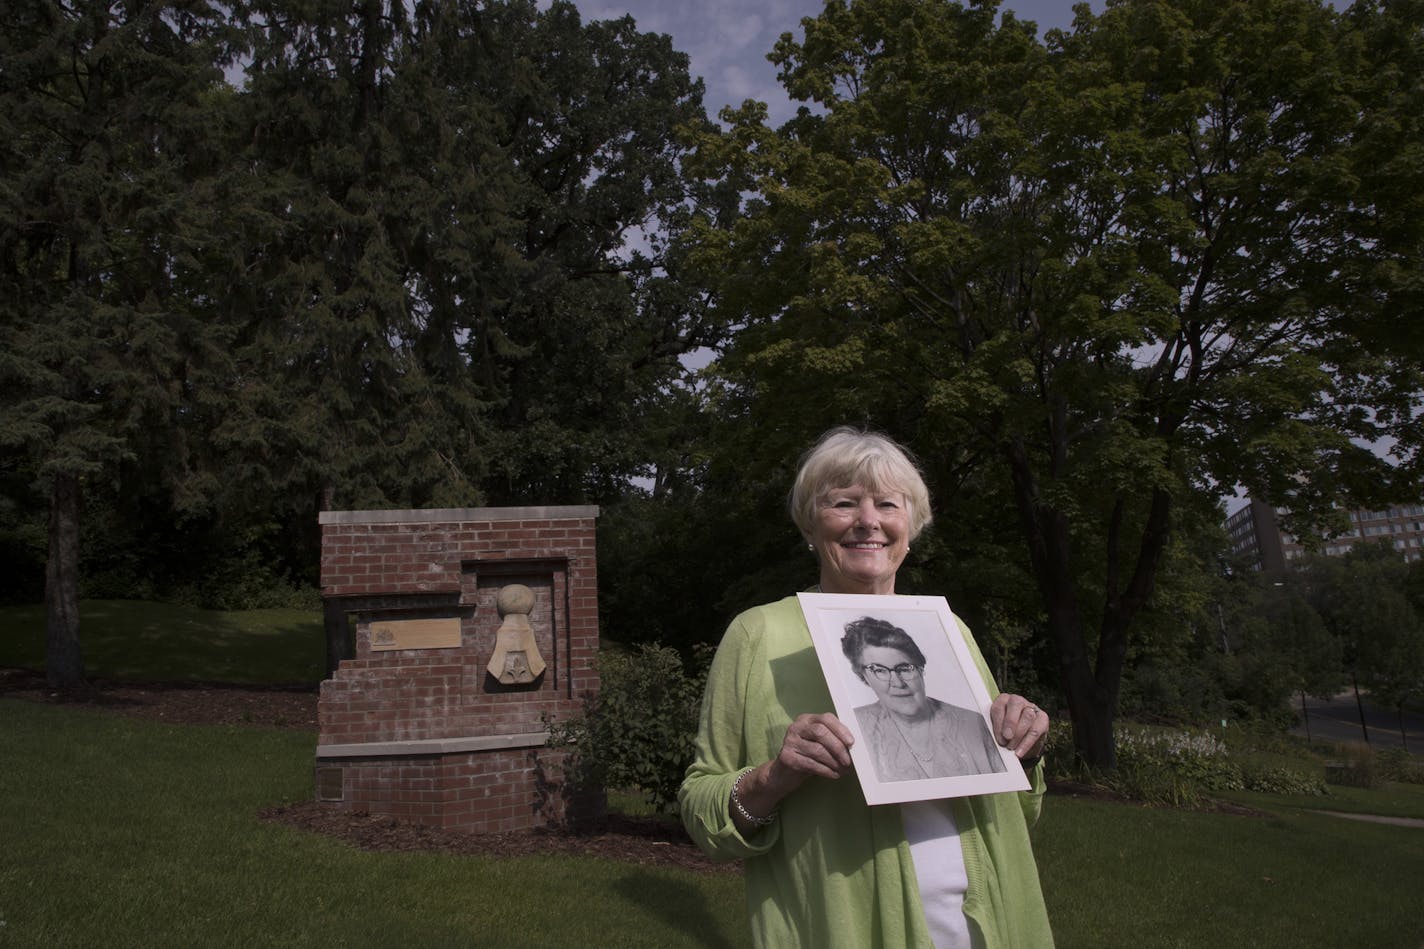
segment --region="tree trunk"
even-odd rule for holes
[[[1096,768],[1111,769],[1116,767],[1115,746],[1112,730],[1132,625],[1152,595],[1156,576],[1169,535],[1171,499],[1168,493],[1155,489],[1142,532],[1130,558],[1124,554],[1129,547],[1123,536],[1123,501],[1115,504],[1108,531],[1106,547],[1107,572],[1104,609],[1098,637],[1098,645],[1090,679],[1078,688],[1089,689],[1085,702],[1088,717],[1081,732],[1075,715],[1075,745],[1083,761]],[[1064,584],[1071,583],[1071,565],[1065,556],[1060,568]],[[1066,550],[1068,533],[1067,518],[1060,518],[1061,546]],[[1071,634],[1079,644],[1085,642],[1080,619]],[[1076,651],[1086,663],[1086,648],[1080,645]]]
[[[63,474],[55,477],[51,490],[51,504],[45,590],[46,618],[46,669],[48,685],[60,689],[81,687],[84,683],[83,661],[80,645],[80,627],[78,603],[79,542],[78,538],[81,500],[81,490],[78,476]]]
[[[1107,771],[1116,768],[1114,731],[1118,679],[1104,680],[1101,668],[1095,671],[1088,656],[1078,601],[1071,579],[1070,534],[1066,518],[1059,512],[1039,503],[1036,481],[1021,446],[1010,445],[1007,455],[1013,477],[1016,503],[1040,594],[1046,607],[1048,628],[1057,648],[1061,683],[1072,723],[1077,760],[1096,770]]]
[[[1368,747],[1371,744],[1364,710],[1356,676],[1352,670],[1351,675],[1351,680],[1357,704],[1357,708],[1365,742]]]
[[[1116,763],[1114,730],[1117,692],[1116,684],[1107,689],[1091,671],[1085,654],[1081,648],[1082,636],[1080,621],[1075,618],[1071,626],[1061,623],[1051,630],[1059,645],[1060,656],[1064,655],[1065,641],[1071,640],[1079,645],[1075,650],[1076,658],[1070,663],[1063,663],[1060,670],[1061,682],[1069,709],[1075,753],[1079,762],[1098,772],[1115,770]]]
[[[1079,762],[1097,771],[1110,771],[1116,768],[1114,725],[1122,666],[1119,653],[1114,649],[1100,650],[1095,668],[1088,655],[1081,614],[1074,594],[1066,592],[1048,610],[1048,623],[1060,657],[1060,678],[1072,721],[1075,752]],[[1113,633],[1104,627],[1099,639],[1109,638]],[[1067,562],[1060,565],[1066,581]]]
[[[1078,594],[1074,586],[1070,526],[1063,512],[1042,501],[1028,456],[1020,443],[1009,443],[1006,455],[1013,478],[1014,494],[1037,583],[1046,608],[1049,630],[1056,644],[1060,663],[1060,677],[1073,725],[1075,751],[1081,764],[1106,772],[1116,768],[1113,726],[1132,624],[1150,598],[1169,534],[1171,498],[1167,492],[1155,489],[1146,521],[1131,560],[1124,556],[1123,503],[1115,505],[1108,532],[1106,597],[1095,657],[1089,658]]]

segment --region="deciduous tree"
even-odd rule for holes
[[[1314,606],[1337,641],[1355,690],[1366,689],[1377,701],[1402,709],[1405,703],[1424,695],[1424,621],[1411,602],[1408,590],[1409,567],[1388,541],[1357,545],[1339,558],[1316,558],[1310,565],[1308,576]]]
[[[1373,266],[1387,192],[1361,188],[1358,142],[1372,114],[1357,96],[1382,64],[1361,51],[1356,26],[1317,0],[1222,3],[1122,0],[1098,16],[1081,7],[1073,29],[1039,41],[1033,28],[987,2],[872,0],[848,5],[832,0],[799,41],[784,35],[774,57],[790,95],[815,105],[774,131],[754,107],[729,116],[733,128],[702,143],[703,174],[721,174],[749,194],[740,217],[706,218],[690,236],[718,304],[746,326],[721,364],[760,446],[775,457],[830,422],[872,423],[908,440],[928,466],[950,511],[956,502],[944,489],[977,484],[1002,524],[1011,524],[1055,646],[1079,756],[1098,767],[1113,765],[1112,725],[1126,660],[1164,578],[1182,513],[1196,496],[1242,485],[1311,519],[1343,492],[1381,478],[1380,461],[1356,441],[1380,435],[1380,421],[1407,415],[1419,383],[1412,369],[1362,344],[1363,315],[1392,306],[1403,271],[1417,276],[1417,264],[1396,258],[1391,282]]]

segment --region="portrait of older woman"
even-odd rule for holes
[[[925,677],[926,659],[911,635],[886,620],[867,617],[848,623],[840,645],[857,677],[877,695],[876,702],[855,708],[855,715],[881,781],[902,781],[1005,771],[995,743],[981,714],[926,695]]]
[[[709,672],[695,754],[678,795],[684,824],[703,850],[718,859],[742,859],[753,943],[759,947],[1036,949],[1053,943],[1028,831],[1042,805],[1045,786],[1039,757],[1049,728],[1049,716],[1023,696],[999,693],[978,650],[968,641],[974,667],[991,699],[992,738],[1020,758],[1030,778],[1030,789],[870,807],[853,775],[852,731],[837,717],[804,614],[794,594],[742,613],[728,627]],[[898,569],[931,516],[927,487],[908,453],[884,435],[835,428],[802,458],[791,492],[791,517],[817,561],[820,593],[894,596]],[[865,664],[886,668],[886,683],[904,681],[916,659],[861,652]]]

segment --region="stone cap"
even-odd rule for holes
[[[567,520],[597,518],[600,508],[594,504],[573,506],[538,506],[516,507],[347,511],[324,511],[319,513],[319,524],[383,524],[516,521],[523,520]]]
[[[545,746],[550,733],[542,731],[530,733],[493,735],[458,738],[384,741],[322,745],[317,746],[317,759],[363,757],[436,756],[440,755]]]

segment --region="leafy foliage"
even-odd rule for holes
[[[1419,671],[1424,664],[1424,641],[1417,635],[1422,620],[1409,589],[1417,570],[1388,545],[1359,545],[1343,557],[1311,555],[1293,561],[1293,568],[1282,574],[1231,572],[1217,579],[1216,587],[1198,613],[1190,617],[1195,636],[1174,661],[1133,670],[1124,690],[1124,706],[1136,719],[1188,723],[1228,718],[1234,725],[1255,722],[1280,727],[1294,719],[1295,698],[1306,695],[1330,697],[1352,684],[1371,693],[1373,700],[1397,708],[1421,696]]]
[[[1240,768],[1230,760],[1225,745],[1210,735],[1199,732],[1160,732],[1126,731],[1119,735],[1117,750],[1118,769],[1110,778],[1110,785],[1136,799],[1175,806],[1198,806],[1207,791],[1241,788],[1242,784]]]
[[[289,490],[332,488],[336,504],[573,503],[608,497],[644,460],[639,435],[640,403],[681,372],[675,357],[711,337],[661,274],[657,238],[646,244],[639,235],[674,226],[688,193],[678,172],[675,128],[703,120],[699,87],[665,37],[638,33],[630,19],[584,24],[570,3],[418,4],[349,3],[333,0],[291,17],[282,5],[256,4],[244,121],[250,132],[244,158],[270,185],[245,229],[253,322],[243,352],[261,396],[229,428],[234,441],[277,448],[266,476]]]
[[[1424,616],[1417,611],[1408,594],[1408,579],[1411,569],[1388,543],[1357,545],[1340,558],[1316,558],[1309,564],[1309,578],[1314,606],[1327,627],[1340,643],[1343,661],[1360,687],[1370,690],[1380,701],[1397,706],[1424,695]]]
[[[599,655],[600,689],[597,696],[586,701],[582,718],[545,723],[550,731],[549,745],[571,752],[564,768],[575,786],[642,790],[652,808],[662,811],[675,807],[678,788],[693,757],[708,656],[704,651],[690,671],[674,649],[643,643],[629,652],[605,650]]]
[[[1262,763],[1247,753],[1230,748],[1226,741],[1204,731],[1133,727],[1118,729],[1116,755],[1117,766],[1111,773],[1087,772],[1089,778],[1131,799],[1149,804],[1192,809],[1205,806],[1214,793],[1239,790],[1290,795],[1324,795],[1329,792],[1319,774],[1309,775],[1298,768]],[[1055,766],[1062,777],[1078,777],[1074,770],[1063,771],[1061,764]],[[1061,738],[1055,743],[1064,751],[1068,751]],[[1050,761],[1072,761],[1070,756]]]
[[[221,67],[230,57],[234,35],[222,11],[206,4],[118,6],[89,1],[67,6],[27,0],[8,13],[0,38],[0,129],[0,296],[7,302],[0,312],[0,445],[20,458],[16,471],[34,478],[49,502],[46,596],[51,608],[48,673],[54,685],[74,686],[83,679],[78,630],[78,532],[86,483],[137,479],[169,489],[179,509],[198,502],[202,478],[193,468],[204,427],[203,403],[229,380],[231,333],[214,304],[218,297],[202,258],[228,236],[208,192],[221,173],[227,143],[213,132],[211,109],[221,100]]]
[[[1332,784],[1353,787],[1377,789],[1383,786],[1386,779],[1375,753],[1371,747],[1351,744],[1339,747],[1339,760],[1326,766],[1327,781]]]
[[[1307,775],[1298,770],[1286,767],[1262,766],[1260,767],[1243,769],[1242,787],[1252,792],[1291,795],[1308,795],[1323,796],[1329,793],[1324,780],[1317,776]]]
[[[640,33],[631,19],[584,23],[572,3],[334,0],[305,3],[58,4],[24,0],[0,28],[0,108],[3,221],[0,225],[0,369],[5,495],[15,499],[33,481],[58,517],[49,531],[57,673],[72,685],[82,677],[75,604],[82,566],[158,589],[195,586],[184,573],[200,558],[215,572],[260,558],[279,581],[312,581],[319,508],[351,506],[596,503],[621,496],[657,449],[651,432],[667,425],[663,393],[686,373],[677,358],[724,333],[669,273],[664,244],[700,196],[681,171],[679,129],[705,123],[699,86],[666,36]],[[86,563],[83,500],[91,497],[125,535]],[[124,561],[126,549],[164,553],[141,572]],[[216,533],[232,557],[189,557]],[[6,547],[21,552],[26,524],[14,523]],[[189,531],[189,549],[169,545],[175,530]]]
[[[1405,252],[1381,270],[1373,255],[1390,233],[1409,243],[1390,190],[1361,186],[1366,127],[1382,130],[1401,106],[1383,91],[1362,111],[1360,94],[1379,87],[1377,55],[1409,61],[1421,37],[1413,12],[1389,9],[1411,52],[1360,43],[1386,13],[1362,6],[1349,19],[1316,0],[1122,2],[1040,42],[1029,25],[987,3],[877,0],[828,4],[800,41],[785,35],[774,56],[790,95],[816,105],[774,131],[756,108],[728,114],[730,130],[703,135],[694,169],[733,182],[748,195],[739,215],[706,213],[687,233],[688,259],[730,321],[745,324],[719,363],[719,410],[752,435],[719,443],[745,466],[742,483],[756,487],[830,423],[863,423],[887,429],[917,450],[964,540],[931,542],[940,551],[982,544],[1020,616],[1037,619],[1053,643],[1080,756],[1103,768],[1113,765],[1112,724],[1132,650],[1201,591],[1185,580],[1204,566],[1180,540],[1201,522],[1199,494],[1238,485],[1292,507],[1302,525],[1320,519],[1341,492],[1369,490],[1388,479],[1378,459],[1352,439],[1374,439],[1407,414],[1419,388],[1416,364],[1368,345],[1366,327],[1385,317],[1418,274]],[[1400,145],[1418,123],[1401,118]],[[955,572],[942,562],[929,569],[941,579]]]
[[[1414,784],[1424,784],[1424,764],[1403,748],[1395,749],[1377,750],[1376,756],[1382,770],[1388,780]]]

